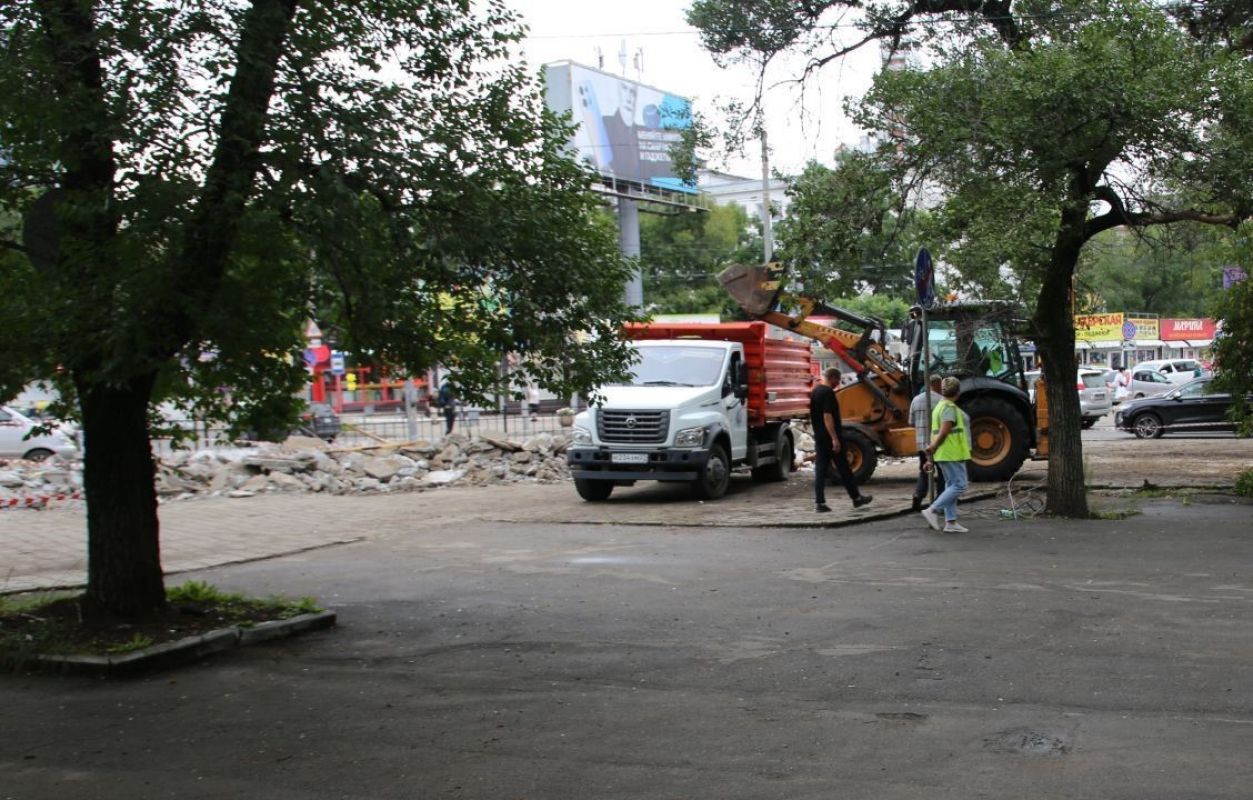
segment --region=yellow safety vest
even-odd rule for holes
[[[971,451],[968,437],[965,430],[964,414],[952,401],[944,399],[932,411],[932,430],[937,432],[941,429],[943,412],[948,406],[956,409],[956,421],[953,427],[937,448],[934,454],[934,461],[962,461],[969,460],[971,456]]]

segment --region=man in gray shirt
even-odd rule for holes
[[[930,377],[930,400],[928,404],[928,392],[920,391],[912,401],[909,413],[910,423],[914,428],[919,460],[919,473],[912,499],[913,511],[919,511],[928,496],[928,477],[926,449],[931,440],[930,421],[930,413],[939,403],[943,399],[939,392],[942,377],[933,373]],[[944,490],[943,474],[937,469],[933,471],[935,476],[937,494]]]

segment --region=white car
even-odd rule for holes
[[[0,406],[0,457],[34,460],[43,460],[57,454],[68,459],[77,455],[78,449],[72,438],[64,432],[55,428],[48,433],[32,435],[32,431],[40,425],[13,409],[6,406]]]
[[[1165,376],[1172,385],[1182,385],[1202,376],[1203,372],[1199,362],[1194,359],[1178,358],[1180,359],[1166,359],[1142,362],[1133,367],[1133,374],[1145,371],[1153,371]]]
[[[1127,388],[1129,398],[1133,400],[1161,395],[1177,387],[1164,374],[1150,369],[1143,369],[1137,368],[1131,375],[1130,384]]]

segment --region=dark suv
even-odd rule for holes
[[[329,404],[315,403],[310,405],[307,411],[301,415],[300,433],[308,434],[332,443],[339,434],[342,427],[341,421]]]

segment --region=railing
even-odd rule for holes
[[[439,415],[419,414],[411,423],[403,414],[388,413],[368,414],[346,414],[341,417],[341,430],[334,440],[334,446],[351,447],[383,443],[397,443],[415,440],[440,441],[445,435],[446,423],[442,411]],[[487,432],[506,435],[512,439],[522,439],[542,433],[561,435],[568,431],[556,414],[540,414],[536,416],[487,412],[476,409],[461,409],[454,421],[453,432],[468,435]],[[177,449],[196,449],[234,446],[238,442],[227,439],[225,427],[205,425],[191,420],[166,421],[182,428],[192,434]],[[153,450],[159,455],[169,453],[176,448],[170,438],[153,439]]]

